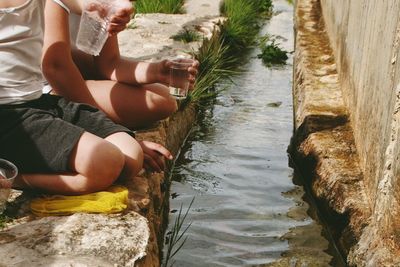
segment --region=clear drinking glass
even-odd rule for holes
[[[194,63],[194,59],[182,58],[177,58],[172,60],[171,59],[172,63],[170,69],[170,81],[169,88],[170,94],[174,96],[175,98],[180,99],[186,98],[188,91],[190,82],[189,79],[189,75],[188,68]]]
[[[18,170],[16,166],[12,163],[11,162],[4,159],[0,159],[0,213],[1,213],[5,210],[7,201],[10,194],[13,183],[15,179],[18,174]]]
[[[77,48],[89,54],[96,56],[100,53],[108,37],[108,33],[107,29],[109,24],[109,18],[115,10],[113,6],[113,0],[86,0],[84,3],[84,7],[82,13],[78,32],[77,36],[76,43]]]

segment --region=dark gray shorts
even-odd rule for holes
[[[117,132],[125,132],[133,136],[133,132],[127,128],[117,124],[107,118],[105,114],[92,106],[68,101],[59,96],[45,94],[40,98],[23,104],[11,105],[0,105],[0,157],[8,160],[14,163],[19,169],[21,173],[43,173],[64,172],[69,171],[69,160],[71,152],[80,138],[82,134],[86,131],[103,138]]]

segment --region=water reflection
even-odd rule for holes
[[[187,223],[193,222],[187,234],[188,239],[185,245],[176,256],[174,266],[330,266],[333,257],[325,251],[329,249],[329,243],[323,236],[322,227],[307,215],[308,205],[303,199],[303,189],[293,183],[293,170],[289,168],[286,151],[292,132],[292,102],[291,89],[292,65],[268,70],[256,56],[259,51],[253,51],[244,67],[247,71],[234,78],[235,84],[225,91],[209,106],[202,110],[201,119],[189,138],[183,149],[174,172],[171,192],[179,195],[171,200],[171,208],[179,208],[182,203],[189,203],[195,195],[195,201],[188,215]],[[282,36],[281,45],[288,51],[293,51],[292,18],[293,8],[286,0],[274,1],[276,14],[262,31]],[[174,222],[174,213],[169,220]]]

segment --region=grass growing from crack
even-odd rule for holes
[[[188,103],[192,102],[198,104],[205,100],[213,98],[223,89],[214,89],[217,82],[224,79],[228,79],[239,72],[236,67],[243,61],[240,55],[250,47],[256,44],[257,35],[261,26],[260,19],[270,16],[272,9],[272,0],[225,0],[221,7],[221,13],[225,15],[227,19],[223,24],[219,25],[219,31],[215,30],[211,38],[203,40],[203,44],[197,53],[192,54],[200,62],[199,71],[194,90],[189,93],[188,97],[179,103],[180,109],[184,108]]]
[[[181,102],[181,108],[190,102],[200,103],[205,100],[215,97],[219,91],[215,89],[215,84],[221,79],[228,79],[238,71],[234,71],[237,58],[230,56],[228,47],[223,45],[221,41],[218,33],[214,33],[210,39],[204,39],[202,47],[199,50],[194,56],[200,62],[195,89],[191,91],[188,97]]]
[[[171,264],[170,262],[173,258],[180,250],[184,245],[187,239],[185,235],[192,223],[188,223],[184,228],[183,225],[187,217],[188,213],[191,208],[194,201],[194,197],[190,203],[185,213],[183,213],[183,208],[181,203],[178,215],[173,226],[171,231],[166,234],[166,244],[168,245],[166,253],[165,259],[162,265],[164,267],[168,267],[173,266],[173,261]]]
[[[220,11],[228,18],[221,30],[222,39],[233,51],[239,51],[255,44],[256,37],[261,27],[261,19],[269,17],[272,12],[272,0],[225,0],[221,6]]]
[[[285,65],[288,58],[287,54],[288,52],[279,47],[279,46],[276,42],[276,40],[267,35],[261,40],[260,45],[261,53],[256,56],[261,59],[266,66],[270,67],[273,65]]]
[[[183,7],[184,1],[185,0],[137,0],[135,3],[135,8],[137,13],[156,13],[177,14],[184,13]]]
[[[176,41],[181,41],[185,43],[189,43],[191,42],[198,41],[201,39],[201,35],[197,32],[194,30],[187,29],[183,29],[175,35],[174,34],[171,38]]]

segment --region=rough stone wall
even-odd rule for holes
[[[324,18],[338,64],[341,84],[347,105],[350,109],[352,125],[354,130],[356,143],[365,177],[368,192],[375,206],[375,218],[385,230],[390,232],[399,226],[398,218],[398,190],[400,185],[398,180],[400,163],[398,160],[399,142],[398,134],[399,124],[398,118],[400,81],[399,43],[400,37],[400,1],[395,0],[381,1],[366,0],[362,1],[322,0],[321,2]],[[390,212],[394,216],[388,216]]]
[[[379,192],[377,188],[385,174],[385,165],[392,160],[393,155],[387,154],[387,146],[394,146],[391,139],[396,101],[397,88],[400,81],[399,76],[400,64],[397,60],[399,51],[400,2],[396,0],[380,1],[369,0],[359,1],[333,0],[320,0],[326,25],[338,65],[341,85],[346,103],[349,108],[357,146],[368,187],[369,194],[372,200],[376,199]],[[393,168],[400,164],[395,162]]]
[[[293,143],[297,165],[302,169],[314,195],[329,214],[333,233],[342,252],[351,266],[399,266],[399,199],[399,140],[400,119],[398,113],[400,109],[400,72],[400,65],[398,61],[400,40],[400,1],[392,0],[385,1],[365,0],[361,1],[333,0],[297,0],[295,17],[296,47],[294,74],[295,136]]]

